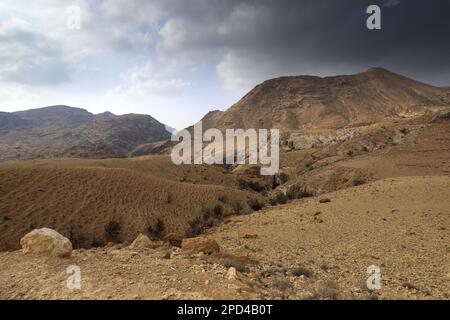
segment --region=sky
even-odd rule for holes
[[[446,0],[421,1],[413,0],[178,0],[0,0],[0,111],[15,111],[54,105],[67,105],[86,109],[94,113],[110,111],[116,114],[137,113],[149,114],[165,124],[180,129],[197,122],[203,115],[212,110],[225,110],[262,81],[279,76],[308,74],[321,76],[358,73],[376,65],[437,86],[450,86],[450,2]],[[381,9],[381,30],[370,30],[366,27],[367,7],[376,3]],[[74,28],[76,19],[79,10],[79,28]]]

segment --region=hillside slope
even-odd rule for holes
[[[51,160],[6,162],[0,165],[0,250],[19,249],[19,239],[33,228],[48,227],[56,229],[69,238],[79,247],[88,248],[94,246],[105,245],[108,241],[131,242],[140,232],[149,234],[149,228],[154,228],[160,219],[164,225],[163,234],[174,232],[184,235],[212,222],[214,217],[203,215],[208,209],[210,213],[216,206],[222,207],[224,216],[235,213],[235,205],[238,201],[242,206],[242,211],[248,210],[247,202],[251,199],[259,199],[263,201],[262,196],[236,188],[235,177],[216,167],[180,167],[173,165],[168,157],[156,157],[152,158],[104,160]],[[116,222],[120,225],[120,232],[116,238],[108,239],[106,228],[111,221]],[[195,222],[197,218],[206,219]]]
[[[49,158],[62,157],[82,157],[97,158],[120,157],[128,156],[133,149],[142,144],[165,140],[170,138],[170,133],[166,130],[164,125],[150,116],[131,114],[119,116],[109,113],[94,115],[83,109],[74,108],[63,106],[54,106],[45,108],[9,113],[0,113],[0,160]]]

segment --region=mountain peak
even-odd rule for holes
[[[383,121],[389,119],[399,118],[406,114],[417,114],[426,112],[427,107],[438,106],[450,106],[450,100],[446,95],[446,90],[422,83],[379,67],[373,67],[359,74],[324,77],[310,76],[299,76],[281,77],[265,81],[246,94],[240,101],[223,113],[210,114],[204,118],[206,124],[204,128],[212,127],[219,128],[276,128],[287,130],[334,129]]]

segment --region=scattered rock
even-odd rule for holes
[[[71,241],[54,230],[47,228],[43,228],[41,229],[36,229],[32,231],[23,237],[20,241],[20,243],[25,253],[31,252],[40,253],[47,253],[53,256],[64,258],[70,257],[72,252],[72,245]]]
[[[172,233],[168,234],[163,238],[163,242],[165,243],[169,243],[172,247],[173,246],[181,248],[183,240],[183,237],[179,235]]]
[[[129,247],[132,249],[136,249],[149,248],[152,246],[152,241],[147,236],[143,234],[139,234],[139,236],[133,241]]]
[[[196,237],[198,238],[193,238],[183,239],[181,247],[183,251],[185,251],[193,253],[204,253],[209,255],[214,253],[218,253],[220,250],[220,248],[218,244],[215,240],[209,239],[205,237]]]

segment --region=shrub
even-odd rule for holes
[[[257,181],[247,180],[243,179],[239,179],[238,182],[240,188],[243,189],[252,190],[257,192],[261,192],[265,190],[265,188]]]
[[[272,205],[283,204],[287,203],[288,199],[288,197],[282,192],[278,192],[275,196],[275,197],[270,200],[270,201]]]
[[[359,177],[360,178],[355,178],[352,182],[353,186],[359,186],[365,184],[366,182],[363,178]]]
[[[213,209],[213,213],[216,218],[222,218],[224,214],[224,210],[223,206],[218,204],[219,205],[216,205]]]
[[[201,219],[200,218],[196,218],[189,222],[190,229],[186,232],[186,236],[190,237],[194,237],[200,235],[203,231],[203,223]]]
[[[244,209],[243,205],[241,201],[237,200],[233,205],[234,212],[237,214],[241,214],[242,210]]]
[[[255,198],[250,200],[249,199],[248,204],[249,206],[252,210],[257,211],[261,210],[264,206],[264,204],[257,199]]]
[[[166,229],[166,227],[164,222],[162,219],[158,218],[154,224],[149,226],[148,226],[147,230],[151,237],[156,238],[158,239],[163,237],[165,233]]]
[[[316,288],[315,293],[315,297],[313,298],[320,299],[330,299],[335,300],[339,298],[339,288],[336,282],[332,281],[327,281],[322,283]]]
[[[108,222],[108,224],[104,227],[106,238],[109,240],[116,240],[120,233],[121,227],[119,223],[116,221],[112,220]]]
[[[219,201],[223,203],[226,203],[227,201],[228,200],[226,195],[220,195],[218,198]]]
[[[292,269],[292,274],[297,277],[304,276],[308,278],[311,278],[313,276],[313,272],[310,270],[304,267],[300,267],[302,266],[298,267],[293,270]]]
[[[212,216],[211,210],[207,208],[203,207],[202,208],[200,211],[200,216],[203,221],[205,221],[209,220]]]
[[[287,182],[289,180],[289,176],[286,173],[282,172],[279,174],[279,178],[282,184]]]
[[[74,249],[78,249],[82,248],[84,244],[87,239],[84,234],[80,233],[76,233],[73,227],[72,226],[69,232],[69,240],[70,240],[72,244]]]
[[[104,245],[104,242],[100,240],[95,238],[95,239],[92,240],[92,247],[96,248],[101,247],[105,246]]]

